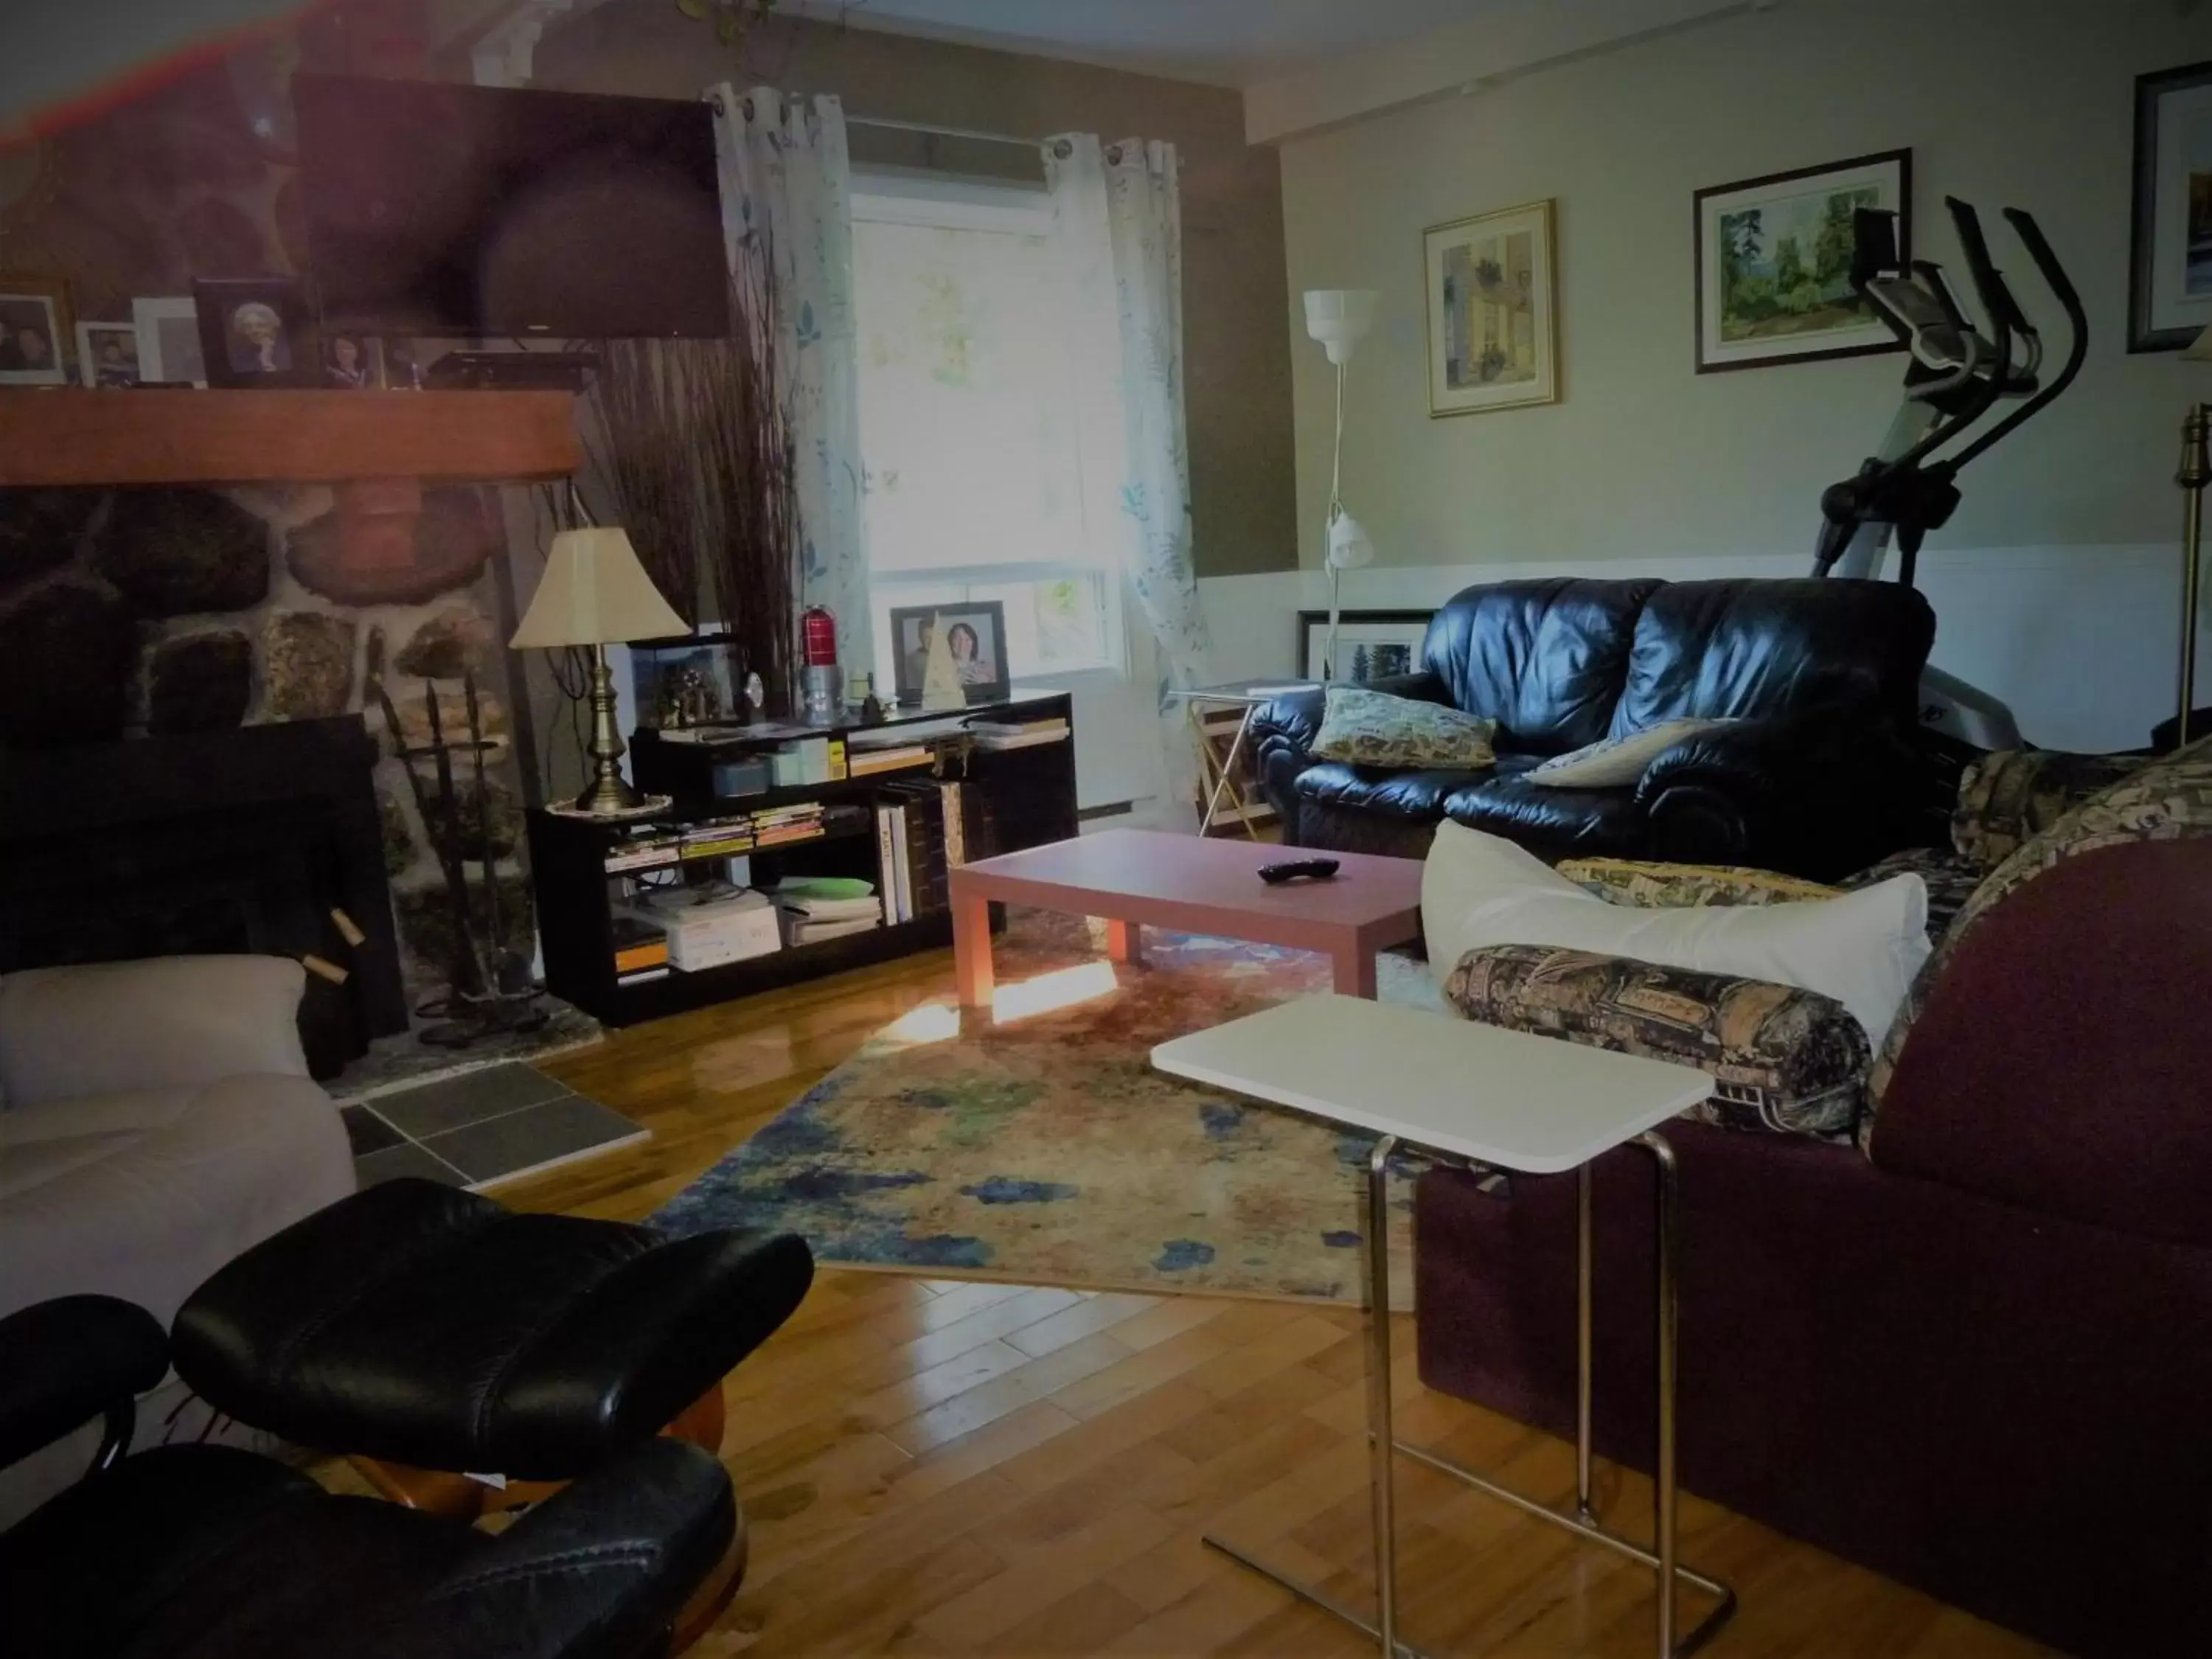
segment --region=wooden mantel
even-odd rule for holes
[[[563,392],[358,392],[297,390],[0,390],[0,488],[310,483],[335,485],[342,558],[363,568],[398,568],[412,562],[422,483],[528,482],[568,477],[583,465],[570,394]]]
[[[9,390],[0,392],[0,487],[185,483],[341,483],[367,479],[412,479],[427,482],[521,482],[566,477],[582,465],[569,393],[559,392],[360,392],[292,390]]]

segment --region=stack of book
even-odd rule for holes
[[[642,916],[617,910],[611,919],[611,934],[617,983],[639,983],[666,976],[670,970],[670,951],[665,929]]]
[[[925,779],[888,783],[879,794],[877,812],[879,858],[886,918],[895,924],[945,909],[949,902],[945,799],[939,784]]]
[[[775,846],[817,838],[823,834],[823,808],[820,802],[801,802],[752,813],[750,821],[755,847],[763,850]]]
[[[850,775],[859,777],[929,763],[933,758],[933,751],[925,744],[908,743],[890,745],[853,749],[848,763]]]
[[[883,925],[883,902],[873,892],[853,893],[848,889],[866,884],[801,879],[781,883],[774,894],[787,945],[794,947],[869,931]]]
[[[757,843],[751,818],[741,816],[697,823],[687,828],[681,839],[681,856],[686,860],[740,856],[750,853]]]
[[[966,728],[978,748],[993,751],[1006,750],[1067,740],[1072,732],[1067,720],[1058,715],[1015,721],[972,721]]]
[[[683,855],[682,837],[678,833],[640,833],[617,843],[604,858],[604,868],[609,875],[676,865]]]

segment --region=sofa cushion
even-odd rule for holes
[[[1995,751],[1968,765],[1961,777],[1951,824],[1954,847],[1987,873],[2032,837],[2052,826],[2068,812],[2104,788],[2154,763],[2151,757],[2028,750]]]
[[[1918,591],[1892,582],[1808,578],[1748,581],[1735,580],[1668,583],[1650,597],[1638,616],[1625,684],[1613,712],[1608,735],[1625,735],[1680,717],[1758,717],[1826,704],[1863,704],[1910,724],[1917,707],[1917,680],[1936,632],[1933,611]]]
[[[1332,685],[1327,689],[1324,716],[1310,750],[1316,759],[1379,767],[1484,768],[1492,763],[1494,720],[1434,702],[1393,696],[1358,686]]]
[[[2016,891],[1954,943],[1888,1080],[1872,1154],[1879,1165],[2050,1214],[2188,1245],[2212,1246],[2212,1024],[2204,1018],[2204,987],[2212,981],[2212,837],[2106,846],[2059,865]]]
[[[79,1097],[197,1085],[234,1073],[309,1074],[295,1023],[305,975],[299,963],[279,957],[230,955],[170,957],[25,970],[0,978],[0,1092],[13,1108]]]
[[[1605,790],[1561,790],[1547,787],[1522,775],[1502,776],[1458,789],[1446,797],[1443,806],[1447,817],[1470,829],[1510,839],[1556,855],[1630,856],[1643,849],[1644,818],[1632,788]]]
[[[1859,1022],[1834,999],[1801,988],[1597,953],[1532,945],[1501,945],[1474,950],[1462,957],[1446,979],[1446,1000],[1468,1018],[1509,1029],[1559,1037],[1704,1070],[1715,1079],[1715,1092],[1687,1115],[1730,1129],[1847,1139],[1858,1111],[1871,1047]]]
[[[0,1113],[0,1315],[55,1296],[87,1292],[115,1296],[144,1307],[166,1325],[188,1293],[214,1270],[263,1237],[355,1189],[351,1151],[338,1111],[318,1085],[305,1077],[244,1075],[197,1087],[149,1090],[57,1101]]]
[[[1551,756],[1605,737],[1627,667],[1631,643],[1644,604],[1662,584],[1650,580],[1601,580],[1551,578],[1490,584],[1464,591],[1447,604],[1431,622],[1424,643],[1425,666],[1439,677],[1456,707],[1498,720],[1498,749]]]
[[[1350,808],[1422,822],[1432,822],[1442,817],[1446,797],[1467,787],[1473,774],[1463,769],[1397,769],[1326,762],[1310,767],[1300,775],[1294,787],[1301,800],[1340,808]]]
[[[1729,723],[1723,719],[1686,718],[1666,721],[1635,732],[1607,738],[1542,762],[1527,775],[1532,781],[1551,787],[1582,789],[1632,787],[1639,783],[1650,763],[1679,741]]]
[[[1514,843],[1447,823],[1440,827],[1424,868],[1421,916],[1433,972],[1444,978],[1471,949],[1511,944],[1561,946],[1678,968],[1814,990],[1841,1003],[1871,1032],[1884,1030],[1928,950],[1922,884],[1910,875],[1865,891],[1804,903],[1649,911],[1613,905],[1565,878]]]
[[[2074,858],[2108,847],[2143,840],[2176,840],[2212,836],[2212,738],[2206,738],[2113,781],[2028,840],[1975,888],[1920,973],[1878,1049],[1869,1078],[1868,1115],[1863,1120],[1863,1135],[1870,1146],[1875,1115],[1886,1100],[1889,1083],[1918,1017],[1953,954],[1984,918],[2026,885]]]

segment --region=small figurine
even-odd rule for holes
[[[682,725],[688,726],[702,726],[717,720],[721,713],[715,688],[708,676],[700,668],[686,668],[678,677],[678,696],[682,708]]]
[[[758,672],[754,672],[747,675],[744,687],[744,724],[755,724],[762,718],[765,702],[765,685]]]

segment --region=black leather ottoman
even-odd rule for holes
[[[621,1223],[510,1212],[492,1200],[426,1182],[403,1179],[373,1187],[284,1229],[220,1270],[186,1300],[171,1332],[176,1367],[191,1386],[221,1411],[304,1445],[433,1470],[468,1471],[538,1480],[572,1480],[623,1448],[654,1435],[703,1396],[793,1313],[811,1285],[813,1259],[797,1236],[713,1232],[679,1239]]]

